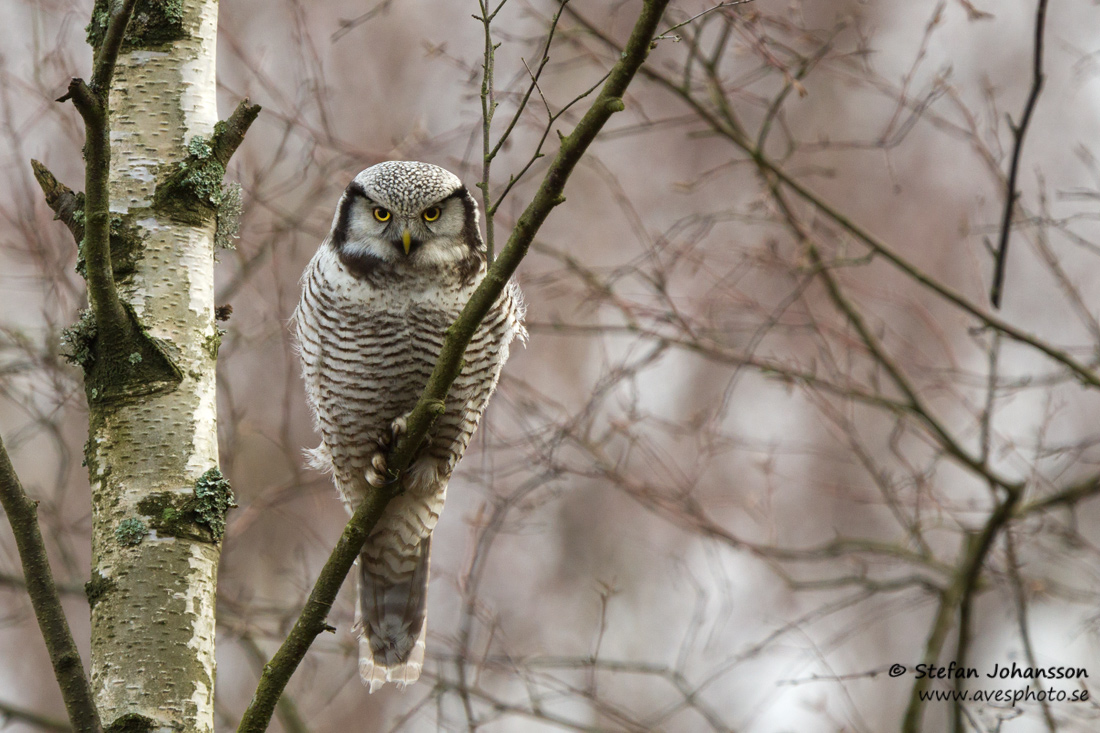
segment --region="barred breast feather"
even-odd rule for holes
[[[329,241],[321,246],[304,273],[295,324],[307,397],[323,442],[313,453],[317,465],[329,470],[350,512],[370,489],[368,477],[392,438],[394,428],[415,404],[437,360],[446,330],[453,322],[486,272],[483,257],[470,272],[449,266],[405,268],[380,263],[369,271],[357,270],[342,259]],[[426,594],[431,533],[442,511],[448,480],[467,447],[497,383],[514,337],[525,338],[522,299],[517,285],[510,283],[469,344],[462,370],[451,387],[442,415],[402,481],[404,490],[388,507],[368,538],[359,560],[360,589],[357,616],[362,629],[360,672],[372,692],[388,680],[403,685],[418,679],[424,659]]]

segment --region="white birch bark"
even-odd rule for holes
[[[150,528],[154,518],[142,514],[137,502],[157,491],[189,496],[202,473],[218,465],[215,389],[216,327],[213,316],[213,215],[199,226],[183,225],[152,208],[154,188],[168,166],[184,159],[192,136],[210,137],[216,122],[215,51],[218,3],[214,0],[187,0],[182,3],[184,38],[154,47],[121,50],[111,91],[111,213],[134,215],[145,242],[133,274],[118,281],[119,292],[151,336],[161,340],[184,376],[177,389],[123,403],[93,404],[87,457],[92,478],[93,507],[92,684],[105,728],[127,716],[143,716],[152,730],[212,732],[215,667],[215,588],[220,549],[217,542],[170,537],[151,529],[138,544],[129,544],[117,534],[121,522],[137,519]]]

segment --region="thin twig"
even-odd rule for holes
[[[1023,505],[1017,510],[1017,515],[1021,517],[1048,510],[1060,506],[1071,507],[1077,503],[1100,494],[1100,476],[1094,475],[1044,498],[1033,501]]]
[[[0,440],[0,503],[6,513],[14,534],[32,607],[48,651],[70,720],[79,733],[101,733],[102,729],[94,698],[61,604],[60,595],[53,577],[37,518],[37,503],[28,498],[20,482],[1,439]]]
[[[509,181],[499,195],[489,211],[494,215],[506,197],[526,174],[538,159],[544,157],[542,149],[555,123],[572,107],[580,102],[605,83],[610,74],[610,72],[590,87],[571,100],[556,113],[550,115],[534,151],[526,163],[519,172],[510,176]]]
[[[1048,0],[1039,0],[1036,13],[1035,35],[1032,83],[1019,127],[1009,121],[1015,140],[1007,186],[1006,197],[990,297],[993,307],[999,309],[1001,303],[1012,217],[1019,194],[1016,187],[1019,165],[1022,155],[1024,139],[1044,81],[1044,75],[1042,70],[1043,36]]]
[[[532,72],[524,59],[524,63],[531,81],[520,101],[515,112],[504,131],[490,152],[490,156],[495,156],[502,148],[517,124],[533,92],[537,90],[542,98],[541,90],[538,86],[538,81],[549,60],[549,49],[556,31],[562,8],[567,4],[568,0],[562,0],[558,12],[552,17],[545,44],[536,70]],[[543,96],[543,101],[549,115],[549,108]]]
[[[654,39],[655,41],[664,40],[677,39],[679,38],[670,34],[682,27],[694,21],[703,16],[725,7],[729,7],[748,3],[754,0],[732,0],[725,2],[721,2],[716,5],[702,11],[682,22],[672,26]]]
[[[497,12],[490,13],[488,9],[488,0],[479,0],[481,14],[479,18],[483,24],[484,38],[484,53],[480,96],[482,109],[482,179],[477,185],[482,190],[483,206],[486,212],[486,249],[487,261],[491,264],[495,257],[495,230],[489,190],[491,166],[495,153],[491,145],[491,124],[497,105],[494,86],[495,54],[496,45],[494,45],[491,30],[491,23]],[[502,0],[497,13],[506,1]]]
[[[482,101],[483,115],[483,169],[482,180],[477,184],[483,193],[483,203],[486,214],[486,239],[488,262],[492,263],[495,253],[495,215],[501,203],[515,184],[538,158],[542,157],[541,149],[557,116],[553,115],[537,82],[549,61],[549,52],[562,12],[568,0],[561,0],[560,7],[552,18],[538,66],[534,71],[523,61],[531,80],[508,124],[494,145],[489,148],[489,133],[492,115],[497,105],[492,96],[493,48],[488,21],[485,28],[486,38],[485,63],[483,67]],[[546,108],[549,120],[532,157],[519,173],[511,176],[509,181],[495,201],[490,196],[490,165],[511,135],[521,118],[534,91],[538,92]]]

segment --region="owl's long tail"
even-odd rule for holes
[[[429,576],[430,534],[411,552],[395,557],[384,551],[381,557],[372,552],[370,539],[360,556],[359,601],[358,613],[362,626],[359,667],[361,676],[372,694],[386,682],[395,682],[400,688],[419,679],[425,655],[427,589]]]

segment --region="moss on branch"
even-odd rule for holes
[[[116,586],[116,581],[105,576],[93,568],[90,580],[85,584],[84,589],[90,607],[94,609],[95,605],[109,592]]]
[[[85,126],[85,190],[82,210],[71,209],[68,225],[75,235],[77,226],[83,226],[80,248],[91,310],[70,332],[70,342],[77,347],[72,356],[84,369],[86,394],[90,403],[127,399],[173,388],[182,380],[182,374],[163,347],[145,332],[130,306],[122,301],[118,294],[112,252],[112,230],[116,233],[121,261],[134,257],[141,241],[131,224],[112,214],[109,209],[110,132],[109,91],[118,55],[126,29],[135,6],[135,0],[124,0],[100,8],[99,21],[106,23],[94,57],[92,82],[88,85],[80,78],[71,79],[67,93],[59,101],[71,100],[83,119]],[[39,164],[34,170],[48,200],[52,193],[59,206],[62,200],[69,201],[69,194]]]
[[[134,713],[128,713],[116,719],[105,729],[105,733],[149,733],[156,730],[160,727],[156,721],[146,716]]]
[[[47,204],[54,212],[56,220],[62,221],[70,231],[78,247],[77,272],[83,277],[87,277],[86,263],[83,244],[85,228],[85,195],[81,192],[76,192],[61,182],[39,161],[31,160],[32,169],[43,193]],[[142,231],[136,224],[137,214],[112,214],[109,219],[109,246],[115,280],[124,279],[132,274],[144,243]]]
[[[234,197],[231,188],[223,185],[227,164],[261,109],[244,99],[228,119],[217,123],[210,138],[193,136],[187,146],[188,155],[181,161],[170,166],[166,177],[157,185],[154,197],[154,207],[179,222],[191,225],[200,225],[219,215],[228,228]]]
[[[122,332],[104,332],[91,309],[85,309],[76,323],[63,331],[62,336],[66,349],[63,355],[65,359],[83,369],[86,396],[90,404],[126,401],[157,392],[174,389],[182,379],[182,372],[168,354],[165,346],[142,330],[130,307],[124,303],[123,308],[132,329]]]

